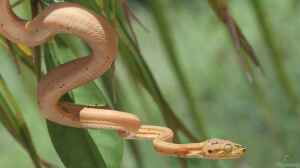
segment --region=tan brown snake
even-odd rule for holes
[[[86,41],[92,51],[90,56],[80,58],[57,67],[46,74],[40,81],[38,85],[38,98],[40,111],[45,118],[56,123],[71,127],[86,128],[105,128],[117,130],[123,138],[132,139],[152,139],[155,150],[164,155],[171,155],[181,157],[194,157],[208,159],[231,159],[240,158],[245,152],[245,148],[240,145],[227,140],[217,139],[211,139],[199,143],[181,144],[172,143],[173,135],[173,131],[165,127],[146,125],[141,125],[139,118],[132,114],[113,110],[101,109],[78,105],[66,102],[60,101],[60,98],[69,91],[101,76],[111,65],[114,60],[117,53],[117,37],[113,28],[106,19],[91,12],[77,4],[71,3],[58,3],[51,5],[31,21],[24,22],[13,13],[9,4],[9,0],[0,0],[0,33],[12,42],[19,43],[32,47],[37,46],[45,42],[51,37],[60,32],[74,34]]]

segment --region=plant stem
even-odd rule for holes
[[[275,74],[281,86],[281,87],[285,92],[290,104],[290,111],[295,111],[299,113],[297,105],[299,101],[299,99],[292,84],[285,71],[284,60],[282,56],[284,55],[284,51],[276,44],[276,39],[275,39],[273,31],[270,24],[269,24],[267,20],[267,16],[263,9],[262,2],[259,0],[251,0],[249,1],[253,8],[255,12],[257,20],[259,24],[259,27],[261,31],[261,35],[263,36],[264,41],[268,48],[271,55],[270,54],[270,59],[273,67],[275,71]]]
[[[187,105],[188,111],[194,121],[195,127],[199,130],[200,136],[202,139],[206,139],[207,137],[206,129],[205,128],[202,113],[198,112],[197,109],[191,90],[188,85],[188,80],[185,75],[179,60],[178,59],[179,57],[176,50],[173,37],[171,31],[172,33],[172,31],[167,20],[166,11],[164,7],[163,2],[160,0],[150,0],[148,1],[151,11],[151,13],[153,17],[157,27],[159,31],[160,37],[167,53],[168,59],[171,63],[171,66],[173,70],[176,74],[177,79],[186,98],[188,106]]]

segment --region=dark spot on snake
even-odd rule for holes
[[[215,145],[219,143],[216,141],[214,141],[210,144]]]
[[[66,85],[63,84],[58,87],[61,88],[62,88]]]
[[[209,151],[207,152],[211,154],[213,151],[211,150],[207,150]]]

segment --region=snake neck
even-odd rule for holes
[[[136,139],[146,139],[153,140],[153,143],[155,150],[162,154],[166,155],[170,155],[184,157],[189,157],[195,153],[200,156],[203,150],[204,143],[199,143],[181,144],[177,144],[172,142],[173,140],[174,134],[172,130],[166,127],[144,125],[142,125],[140,129],[138,131],[135,136]]]
[[[80,58],[62,65],[61,65],[50,71],[40,81],[38,89],[38,96],[40,109],[48,119],[65,125],[74,126],[80,125],[79,119],[80,120],[79,111],[70,110],[74,113],[67,113],[66,109],[62,109],[58,103],[61,97],[70,90],[85,84],[95,79],[101,75],[110,67],[114,60],[117,50],[117,39],[115,33],[109,23],[105,19],[83,9],[77,5],[71,5],[65,6],[65,4],[56,4],[58,5],[53,5],[44,12],[48,15],[39,15],[39,17],[34,19],[27,27],[31,29],[36,29],[40,26],[45,27],[52,32],[56,33],[60,32],[69,33],[76,35],[85,41],[89,46],[92,52],[90,56]],[[73,117],[68,117],[69,114]]]

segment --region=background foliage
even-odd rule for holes
[[[113,168],[122,167],[127,168],[174,167],[182,168],[186,167],[241,168],[300,166],[300,152],[297,147],[300,139],[299,126],[299,80],[298,55],[300,51],[298,44],[300,37],[298,31],[300,24],[298,17],[299,1],[295,0],[286,1],[278,0],[252,0],[242,1],[210,0],[206,1],[152,0],[129,1],[121,0],[69,0],[83,5],[97,13],[107,16],[120,33],[119,55],[114,67],[102,77],[68,94],[64,98],[77,103],[93,105],[103,105],[137,114],[146,124],[166,125],[176,130],[178,142],[200,141],[210,137],[230,139],[246,146],[249,150],[243,159],[232,161],[209,161],[194,159],[185,160],[161,156],[154,151],[150,142],[123,141],[113,131],[97,130],[84,130],[64,127],[45,121],[39,114],[36,103],[36,84],[42,73],[64,62],[89,54],[89,48],[79,39],[70,35],[60,34],[42,46],[31,49],[19,44],[13,44],[3,38],[0,41],[0,117],[1,122],[0,129],[1,134],[0,145],[0,167],[22,167]],[[16,0],[11,2],[17,14],[24,19],[29,19],[49,4],[64,1],[62,0]]]

